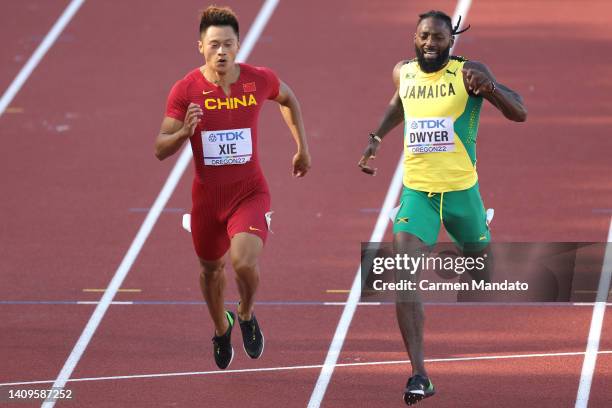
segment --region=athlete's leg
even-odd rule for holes
[[[429,247],[435,244],[441,223],[438,211],[438,198],[423,192],[404,188],[401,199],[401,206],[394,221],[394,249],[397,254],[417,257],[424,253],[429,253]],[[396,312],[398,324],[411,362],[413,376],[417,374],[427,377],[424,361],[423,341],[424,325],[424,308],[418,292],[414,291],[401,292],[396,301]],[[396,271],[396,281],[405,279],[418,282],[421,272],[416,270],[414,274]]]
[[[242,334],[244,350],[250,358],[257,359],[262,355],[264,348],[264,337],[256,317],[253,311],[254,297],[259,284],[258,258],[263,248],[267,235],[268,229],[265,215],[270,209],[270,197],[264,184],[260,184],[248,197],[243,198],[228,221],[227,232],[231,238],[230,259],[236,274],[236,280],[240,294],[240,303],[237,310],[240,327]]]
[[[236,280],[240,295],[240,303],[237,310],[239,318],[244,321],[251,319],[253,309],[254,297],[259,284],[259,272],[257,262],[258,257],[263,249],[263,241],[259,236],[244,232],[234,235],[231,241],[230,254],[230,259],[234,270],[236,274]]]
[[[250,195],[243,198],[229,219],[227,227],[228,234],[231,238],[230,259],[236,274],[236,280],[240,294],[240,304],[238,308],[238,315],[241,320],[250,320],[253,310],[254,295],[259,284],[259,272],[257,263],[258,257],[262,251],[267,236],[268,230],[265,214],[270,210],[270,197],[265,184],[258,184]]]
[[[396,303],[396,313],[398,323],[407,352],[409,356],[412,368],[412,375],[419,374],[428,378],[424,363],[424,353],[423,346],[424,324],[425,318],[423,304],[418,292],[412,292],[398,296]],[[396,253],[401,254],[405,254],[416,257],[423,253],[429,252],[429,248],[417,236],[404,232],[399,232],[394,235],[394,248]],[[415,282],[419,281],[421,271],[415,271],[413,275],[406,274],[397,277],[396,280],[407,279]]]
[[[199,281],[202,294],[207,303],[209,313],[214,323],[216,335],[221,336],[225,334],[229,325],[225,314],[224,301],[225,275],[224,268],[224,258],[230,246],[230,241],[227,235],[225,225],[219,214],[218,197],[206,193],[208,192],[204,186],[194,179],[192,187],[192,195],[193,203],[191,215],[191,227],[193,244],[200,263]]]
[[[209,261],[199,258],[201,268],[200,273],[200,285],[203,296],[206,301],[209,313],[214,323],[216,336],[221,336],[227,332],[229,325],[226,317],[224,303],[224,292],[226,281],[224,268],[225,264],[223,258],[213,261]]]
[[[460,282],[469,283],[473,280],[490,282],[493,271],[494,260],[490,245],[491,235],[486,220],[486,211],[479,190],[478,183],[476,185],[466,190],[445,193],[442,211],[445,228],[450,236],[459,248],[464,258],[473,258],[472,266],[483,264],[484,268],[474,268],[461,275]],[[457,297],[458,301],[477,301],[481,295],[473,291],[459,291]]]

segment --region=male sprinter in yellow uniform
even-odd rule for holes
[[[375,170],[368,166],[368,160],[374,158],[384,136],[401,122],[405,121],[404,144],[404,184],[400,208],[394,220],[394,247],[397,252],[417,255],[435,244],[442,222],[451,237],[466,256],[476,256],[484,251],[490,240],[484,207],[479,191],[476,169],[476,140],[481,106],[484,97],[509,120],[521,122],[526,120],[526,110],[519,95],[497,81],[490,71],[484,64],[449,55],[459,24],[453,28],[450,16],[438,10],[420,14],[414,39],[416,59],[398,62],[393,71],[393,79],[397,89],[377,130],[370,135],[369,143],[359,163],[360,168],[367,174],[374,174]],[[410,302],[396,302],[397,319],[412,366],[412,375],[409,379],[404,392],[404,400],[409,406],[432,395],[436,392],[424,366],[423,343],[424,312],[422,304],[418,297]]]

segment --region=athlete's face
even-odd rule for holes
[[[234,66],[235,60],[239,47],[238,37],[231,26],[210,26],[201,36],[198,46],[200,53],[203,55],[208,67],[220,73],[227,73]]]
[[[419,65],[424,72],[435,72],[442,68],[448,61],[450,50],[454,41],[448,26],[444,22],[439,19],[430,17],[421,21],[417,27],[414,39],[415,49]]]

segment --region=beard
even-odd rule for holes
[[[415,45],[415,52],[417,57],[418,63],[422,71],[426,73],[432,73],[440,70],[446,63],[449,57],[450,51],[450,46],[445,49],[440,51],[438,56],[433,60],[429,60],[424,58],[424,52]]]

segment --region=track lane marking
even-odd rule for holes
[[[84,288],[83,290],[82,288],[82,292],[91,293],[105,292],[107,290],[103,288]],[[142,292],[142,289],[121,288],[116,290],[118,291],[116,292],[133,293],[138,293]]]
[[[323,364],[311,365],[285,366],[247,369],[222,370],[190,372],[178,372],[113,376],[74,378],[67,381],[71,383],[93,381],[102,381],[132,379],[172,377],[183,376],[218,375],[241,373],[249,373],[283,371],[311,369],[323,368]],[[463,357],[454,357],[425,359],[425,362],[432,363],[446,363],[472,361],[489,361],[515,359],[544,358],[582,356],[586,352],[560,352],[554,353],[513,354]],[[352,363],[342,363],[335,365],[338,367],[355,367],[385,365],[408,364],[411,360],[393,360],[389,361],[358,362]],[[53,383],[53,380],[43,380],[41,381],[29,381],[0,383],[0,387],[32,385]],[[603,351],[598,351],[598,354],[607,355],[612,355],[612,350],[607,350]]]
[[[7,110],[7,108],[17,94],[48,51],[52,46],[84,2],[86,0],[72,0],[39,45],[4,93],[0,100],[0,118]],[[23,113],[23,108],[14,107],[9,109],[9,113]]]
[[[610,287],[612,275],[612,218],[611,220],[607,240],[608,244],[605,253],[596,298],[593,309],[584,360],[581,372],[577,394],[575,408],[586,408],[588,404],[593,377],[595,369],[604,318]]]

